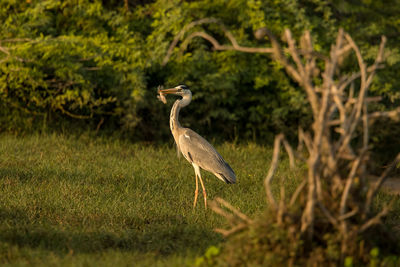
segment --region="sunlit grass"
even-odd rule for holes
[[[54,265],[59,266],[183,266],[192,266],[196,258],[202,255],[209,246],[220,244],[224,240],[212,229],[227,226],[225,220],[210,210],[205,211],[201,193],[196,210],[192,208],[195,185],[193,168],[182,156],[179,160],[172,144],[157,147],[106,139],[94,139],[87,136],[67,137],[58,135],[44,136],[33,136],[20,138],[4,135],[0,137],[0,265],[21,266],[27,265],[32,266]],[[202,171],[209,199],[219,196],[225,199],[245,213],[251,216],[261,213],[266,205],[263,183],[271,158],[271,149],[253,144],[244,145],[223,144],[216,147],[236,172],[239,181],[234,185],[225,184],[209,173]],[[289,171],[288,162],[285,158],[277,171],[273,189],[277,195],[280,178],[284,178],[287,191],[293,191],[303,170]],[[379,206],[393,197],[380,193],[377,199]],[[398,213],[392,212],[388,219],[391,224],[398,221]],[[395,210],[399,209],[397,200]]]
[[[85,136],[78,138],[66,137],[58,135],[17,138],[3,134],[0,139],[0,264],[23,265],[41,265],[45,264],[66,265],[130,265],[134,264],[151,265],[189,265],[211,245],[219,244],[223,239],[212,230],[217,227],[226,226],[224,220],[210,210],[205,211],[201,193],[196,210],[192,208],[195,185],[193,168],[182,158],[178,159],[172,144],[159,147],[100,139],[94,140]],[[226,185],[207,172],[203,174],[209,199],[219,196],[230,202],[247,214],[253,215],[262,211],[266,204],[263,190],[262,181],[269,165],[271,153],[270,149],[252,144],[235,146],[229,143],[216,147],[235,170],[238,178],[237,185]],[[289,181],[295,174],[283,170]]]

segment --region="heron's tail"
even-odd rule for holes
[[[225,163],[225,170],[222,172],[218,173],[217,177],[222,180],[228,184],[235,184],[236,182],[236,176],[233,170],[228,163]]]

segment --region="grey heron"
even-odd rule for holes
[[[190,104],[192,97],[192,93],[186,85],[179,85],[174,88],[166,89],[159,89],[159,98],[164,104],[166,103],[165,94],[173,94],[183,97],[175,101],[171,110],[170,117],[170,128],[178,149],[189,163],[193,166],[195,173],[195,182],[196,186],[193,207],[196,206],[198,194],[198,179],[202,187],[204,199],[205,208],[207,208],[207,197],[205,187],[200,172],[200,168],[212,173],[221,180],[229,184],[232,184],[236,182],[236,176],[233,170],[229,165],[209,142],[191,129],[182,127],[178,119],[180,109]]]

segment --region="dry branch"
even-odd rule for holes
[[[232,45],[230,46],[220,45],[218,41],[210,35],[204,32],[195,32],[186,37],[182,44],[182,50],[186,49],[189,42],[195,37],[201,37],[209,41],[213,46],[215,50],[234,50],[242,52],[253,53],[273,53],[273,48],[269,48],[247,47],[243,47],[239,45],[237,41],[231,33],[226,28],[221,22],[214,18],[206,18],[193,22],[187,25],[178,33],[169,47],[166,55],[162,63],[163,66],[166,65],[173,52],[179,41],[184,35],[188,30],[198,25],[205,24],[212,24],[210,23],[218,24],[223,31],[226,37],[228,38]]]
[[[306,185],[307,181],[304,179],[297,187],[291,198],[290,203],[289,201],[289,206],[293,206],[295,203],[295,202],[300,194],[302,192]]]
[[[223,199],[218,197],[214,200],[231,211],[236,216],[247,223],[251,223],[252,221],[244,214],[234,207],[229,203]]]
[[[332,225],[334,225],[334,226],[338,227],[338,222],[328,210],[321,202],[317,202],[318,206],[323,213]]]
[[[345,214],[344,214],[337,219],[340,221],[342,221],[348,219],[353,216],[357,214],[360,211],[358,210],[360,209],[356,208],[351,211]]]
[[[92,115],[89,116],[85,115],[78,115],[70,112],[64,109],[63,106],[60,105],[56,107],[62,112],[62,113],[67,115],[71,117],[71,118],[82,119],[88,119],[92,117]]]
[[[228,46],[224,45],[220,45],[218,41],[215,38],[208,34],[204,32],[192,32],[182,43],[181,48],[181,52],[187,49],[187,47],[191,40],[196,37],[200,37],[208,41],[213,45],[213,49],[218,50],[233,50],[241,52],[252,53],[272,53],[274,49],[270,48],[246,47],[244,47],[237,45]]]
[[[347,201],[349,196],[350,190],[357,172],[363,160],[366,153],[365,149],[358,158],[353,162],[352,167],[348,176],[346,180],[346,185],[345,185],[340,204],[340,208],[339,212],[340,216],[342,216],[346,213],[347,205]]]
[[[184,51],[192,39],[198,37],[205,39],[211,44],[214,50],[232,50],[249,53],[264,53],[269,54],[284,67],[288,75],[304,89],[313,114],[314,123],[307,132],[299,127],[298,140],[298,152],[294,153],[291,147],[282,134],[275,136],[271,165],[263,182],[266,196],[272,210],[277,212],[275,220],[280,224],[284,221],[285,215],[291,217],[285,203],[285,192],[282,181],[281,188],[281,198],[278,205],[271,191],[271,185],[279,163],[280,146],[283,144],[289,156],[290,165],[295,166],[295,156],[306,162],[308,166],[307,177],[298,185],[289,202],[289,207],[293,206],[299,199],[304,208],[301,214],[296,214],[295,218],[301,218],[296,227],[312,241],[316,217],[316,209],[322,213],[324,223],[327,221],[338,230],[343,240],[341,249],[343,256],[346,251],[348,243],[356,228],[361,233],[380,222],[381,218],[387,214],[391,205],[386,206],[377,214],[371,217],[369,211],[373,199],[390,172],[400,161],[400,154],[382,174],[376,183],[369,187],[366,198],[361,190],[352,189],[358,176],[362,182],[366,176],[369,145],[369,127],[377,117],[400,119],[400,107],[392,111],[368,113],[368,103],[380,100],[380,97],[368,97],[368,91],[376,71],[382,67],[386,37],[382,38],[375,61],[371,66],[366,66],[359,48],[349,34],[340,29],[328,57],[314,51],[310,32],[305,32],[301,38],[298,47],[289,30],[285,30],[284,36],[287,47],[282,46],[268,28],[261,28],[254,34],[258,40],[267,36],[272,47],[242,47],[224,25],[214,18],[207,18],[191,23],[184,27],[171,44],[162,64],[166,64],[178,42],[182,40],[180,51]],[[213,210],[226,218],[233,226],[228,230],[218,229],[217,231],[227,236],[242,230],[253,222],[227,202],[218,198],[209,204]],[[196,31],[184,36],[191,28],[206,23],[218,24],[229,42],[226,46],[211,35],[203,31]],[[354,51],[360,71],[348,74],[340,72],[340,66],[349,53]],[[364,219],[364,224],[355,226],[351,218],[357,215]],[[361,132],[361,142],[352,142],[359,128]],[[322,80],[322,84],[316,86],[313,79],[318,76]],[[308,154],[306,160],[301,153],[305,146]],[[355,88],[355,82],[360,79],[359,87]],[[319,69],[322,64],[324,68],[323,74]]]
[[[367,195],[364,212],[367,213],[369,212],[372,201],[378,191],[381,187],[384,182],[387,178],[390,173],[400,162],[400,152],[396,157],[391,163],[385,170],[378,179],[369,189]]]
[[[289,163],[291,168],[295,168],[295,156],[292,148],[288,142],[284,137],[282,140],[282,141],[286,151],[289,157]]]
[[[232,226],[229,230],[223,229],[215,229],[215,231],[220,233],[226,237],[233,234],[238,232],[246,228],[254,222],[244,214],[230,204],[226,201],[221,198],[217,197],[212,201],[209,202],[209,205],[212,210],[217,213],[224,217]],[[220,207],[221,206],[229,210],[229,212]]]
[[[392,201],[381,210],[377,215],[370,219],[362,225],[358,231],[358,233],[361,233],[365,231],[372,226],[380,223],[382,217],[386,216],[391,209],[394,203],[394,199],[392,199]]]
[[[389,118],[393,120],[398,121],[400,118],[400,107],[399,107],[395,109],[396,110],[381,112],[374,112],[369,114],[368,117],[369,119],[373,121],[378,118],[384,117]]]
[[[228,237],[229,236],[245,229],[248,228],[248,225],[243,223],[240,223],[228,230],[219,228],[214,229],[216,232],[221,233],[224,237]]]
[[[210,23],[218,23],[220,22],[216,19],[214,18],[203,18],[205,19],[201,19],[188,24],[177,34],[172,42],[169,47],[162,63],[163,67],[168,62],[173,52],[173,50],[177,45],[182,36],[190,29],[198,25]]]
[[[277,209],[277,205],[270,188],[271,183],[276,170],[278,165],[279,159],[280,148],[281,142],[283,138],[283,134],[280,134],[275,137],[273,155],[270,168],[265,179],[264,180],[264,186],[267,198],[270,204],[275,211]]]
[[[281,179],[280,194],[280,199],[277,214],[277,221],[278,225],[281,225],[283,221],[285,212],[286,211],[285,198],[286,197],[285,186],[284,181],[285,183],[285,179]]]
[[[306,134],[303,129],[299,128],[299,134],[298,132],[299,141],[299,145],[298,150],[301,151],[303,142],[305,144],[307,149],[310,154],[311,150],[312,152],[313,146],[312,142],[311,137],[308,132]]]
[[[217,202],[213,201],[209,201],[209,207],[216,213],[220,215],[226,219],[231,225],[234,225],[236,222],[235,216],[232,214],[226,211],[219,206]]]

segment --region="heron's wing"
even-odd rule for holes
[[[181,151],[184,156],[189,162],[194,163],[201,167],[201,168],[211,172],[221,179],[225,181],[225,182],[234,183],[236,178],[233,170],[229,165],[208,141],[192,130],[185,128],[181,133],[179,137],[179,147]]]

